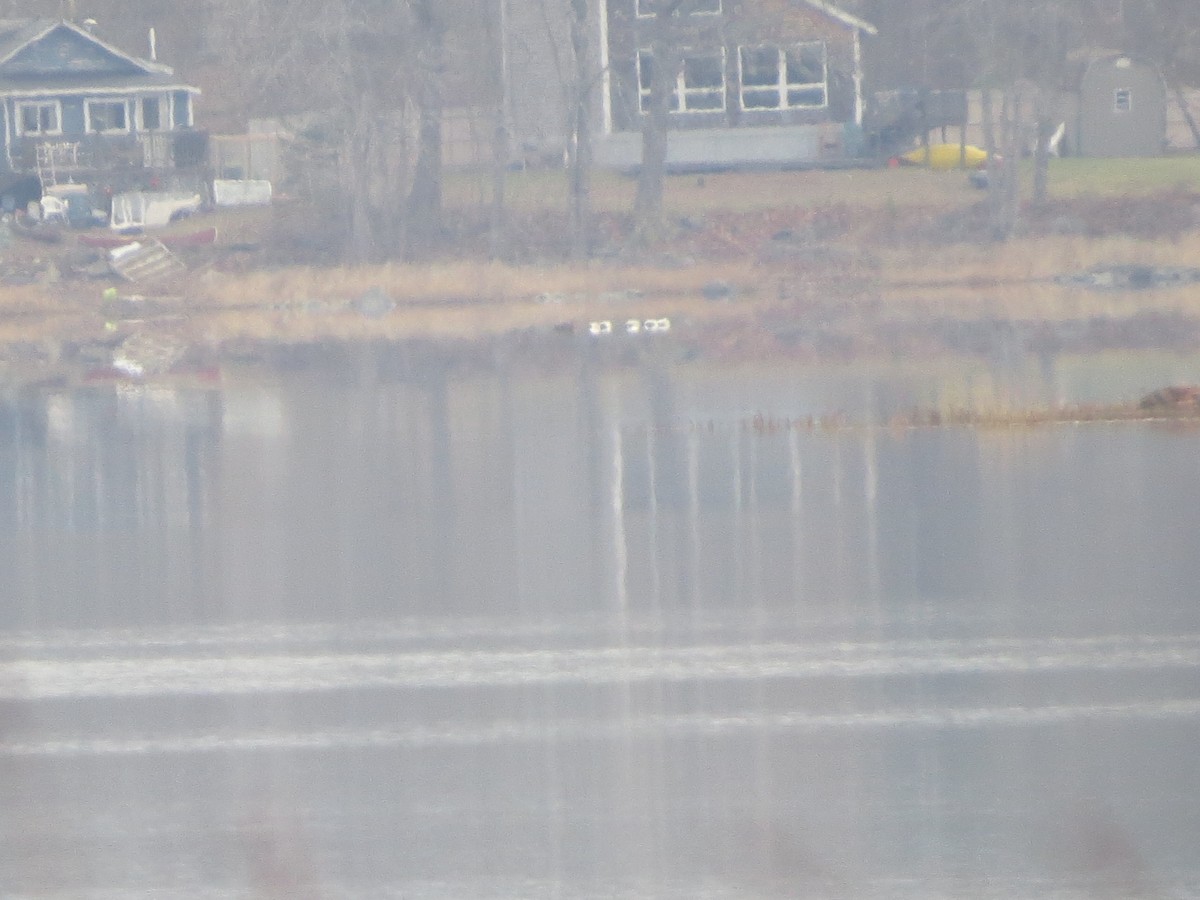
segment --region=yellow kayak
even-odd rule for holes
[[[965,166],[964,162],[963,149],[958,143],[939,143],[930,145],[928,149],[928,161],[926,157],[926,148],[920,147],[901,155],[900,159],[907,163],[918,165],[929,165],[932,169],[977,168],[983,166],[987,161],[987,152],[979,147],[969,145],[965,146]]]

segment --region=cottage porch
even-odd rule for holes
[[[45,187],[69,181],[88,181],[99,175],[111,175],[115,180],[124,182],[131,176],[169,169],[193,169],[207,162],[208,135],[206,131],[191,129],[184,131],[112,135],[86,135],[74,140],[25,137],[16,139],[9,149],[12,171],[36,174]]]

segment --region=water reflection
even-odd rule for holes
[[[1200,886],[1195,858],[1200,613],[1195,604],[1200,481],[1190,478],[1200,433],[1124,424],[1009,430],[888,430],[889,415],[937,392],[930,382],[861,372],[699,371],[657,364],[617,370],[586,361],[565,374],[416,365],[369,349],[327,366],[229,373],[221,386],[101,386],[21,392],[0,404],[0,623],[0,878],[15,895],[581,897],[1184,895]],[[878,427],[825,430],[805,424],[828,409],[849,409]]]

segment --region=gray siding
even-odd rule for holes
[[[714,135],[697,135],[691,140],[675,140],[680,165],[699,164],[693,157],[720,148],[713,160],[804,163],[844,155],[852,142],[841,125],[854,119],[853,30],[805,4],[767,0],[724,0],[721,15],[697,15],[680,36],[684,47],[723,49],[728,97],[720,111],[672,114],[672,131],[714,131]],[[504,65],[510,135],[514,153],[525,160],[550,162],[561,158],[566,145],[570,83],[574,73],[568,0],[496,0],[504,5]],[[590,66],[594,74],[589,101],[599,164],[625,166],[631,143],[617,135],[635,135],[642,127],[638,107],[637,52],[648,42],[641,32],[647,25],[635,16],[635,0],[597,0],[588,4],[591,20],[588,31]],[[738,58],[739,46],[788,45],[811,41],[823,43],[827,53],[827,101],[813,108],[742,109]],[[605,99],[613,135],[605,136]],[[741,137],[715,134],[721,130],[746,131]],[[602,51],[608,57],[608,73],[602,72]],[[782,129],[777,140],[771,140],[771,128]],[[599,19],[608,10],[604,29]],[[607,48],[599,46],[607,33]]]
[[[1153,67],[1122,56],[1113,56],[1095,60],[1089,65],[1080,82],[1079,108],[1076,145],[1079,155],[1097,157],[1137,157],[1162,155],[1166,138],[1166,91],[1162,79]]]
[[[671,126],[673,130],[813,125],[851,121],[854,116],[854,32],[849,27],[802,3],[779,4],[761,0],[722,0],[722,13],[690,16],[680,20],[678,42],[693,51],[722,52],[725,97],[720,109],[671,113]],[[770,109],[744,106],[739,59],[740,48],[765,47],[779,49],[801,44],[823,45],[826,56],[826,101],[814,106]],[[638,131],[641,126],[636,58],[639,50],[650,47],[652,20],[637,17],[634,0],[609,0],[613,120],[615,131]]]
[[[85,123],[84,100],[79,97],[68,97],[61,100],[62,115],[62,129],[65,137],[76,137],[85,134]]]

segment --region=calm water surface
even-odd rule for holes
[[[1037,364],[1008,381],[755,369],[725,372],[651,364],[618,371],[584,363],[568,374],[458,374],[365,352],[351,364],[226,373],[220,387],[116,386],[10,391],[0,403],[0,877],[4,897],[616,898],[649,897],[1200,897],[1200,430],[1126,424],[1003,430],[797,427],[807,416],[844,408],[865,424],[947,392],[1051,400],[1105,393],[1102,375]],[[1157,360],[1128,390],[1161,387],[1191,363]]]

